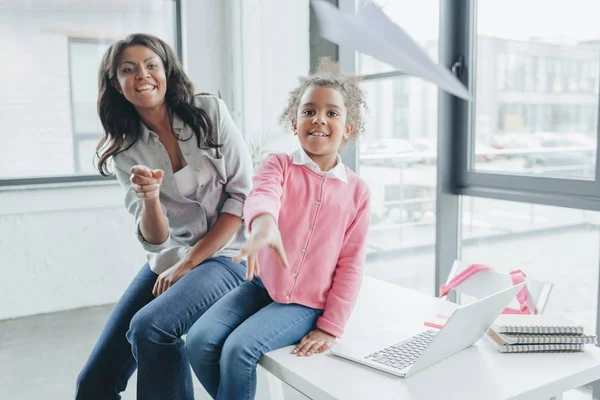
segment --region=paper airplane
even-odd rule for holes
[[[360,8],[357,15],[343,13],[336,7],[330,3],[322,0],[311,0],[316,17],[319,32],[322,37],[341,46],[350,48],[389,64],[410,75],[422,78],[437,85],[440,89],[466,100],[472,100],[472,97],[466,88],[447,68],[432,61],[425,51],[399,26],[389,19],[381,9],[372,2],[368,2]]]

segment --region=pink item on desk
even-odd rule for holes
[[[492,270],[492,268],[481,264],[473,264],[455,276],[446,284],[442,284],[440,287],[440,298],[447,297],[450,291],[458,286],[480,271]],[[535,314],[536,312],[532,313],[527,304],[527,299],[528,293],[525,286],[517,295],[517,299],[520,305],[520,309],[516,309],[508,307],[503,310],[502,314]],[[436,321],[426,321],[424,325],[432,328],[441,329],[448,317],[450,317],[438,314],[436,317]],[[526,274],[520,270],[516,270],[509,272],[512,279],[513,285],[517,285],[525,280]]]

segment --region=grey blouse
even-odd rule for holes
[[[178,189],[168,154],[157,135],[142,124],[142,135],[139,141],[126,151],[115,156],[113,162],[115,174],[122,187],[126,190],[125,205],[128,211],[134,216],[135,230],[137,237],[148,254],[148,261],[152,270],[159,274],[177,263],[207,232],[214,224],[221,213],[226,213],[242,217],[243,204],[252,187],[252,164],[249,151],[224,102],[216,96],[196,96],[195,103],[207,112],[212,121],[220,148],[199,148],[192,129],[175,115],[173,121],[173,129],[183,139],[179,143],[183,156],[190,167],[194,170],[198,183],[195,195],[184,197]],[[145,241],[140,230],[141,213],[143,200],[138,198],[131,186],[130,177],[130,167],[140,164],[153,169],[163,169],[164,177],[160,189],[160,201],[169,225],[169,236],[164,243],[155,245]],[[247,241],[247,227],[243,224],[230,241],[220,248],[213,256],[230,256],[238,255],[240,247]]]

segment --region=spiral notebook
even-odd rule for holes
[[[497,333],[512,334],[531,334],[554,335],[583,335],[584,330],[583,326],[574,323],[565,318],[541,315],[503,314],[495,321],[491,328]]]
[[[596,344],[596,336],[592,335],[554,335],[550,334],[544,335],[516,334],[506,334],[498,333],[497,335],[505,342],[509,344]]]
[[[501,353],[518,353],[541,352],[580,352],[584,350],[585,344],[577,343],[559,343],[537,344],[511,344],[503,340],[500,335],[495,332],[490,328],[485,336],[492,345]]]

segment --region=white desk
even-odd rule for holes
[[[502,354],[494,350],[486,340],[482,339],[473,346],[408,378],[399,378],[326,353],[300,358],[290,354],[293,346],[269,352],[260,360],[260,364],[272,374],[312,399],[365,399],[369,400],[392,399],[430,400],[435,399],[487,400],[502,399],[548,399],[596,380],[600,379],[600,348],[588,345],[583,353],[536,354]],[[407,289],[370,278],[365,277],[356,307],[346,329],[345,337],[364,337],[378,331],[396,332],[411,335],[423,329],[423,321],[439,310],[441,300]]]

